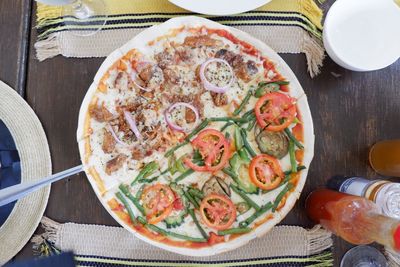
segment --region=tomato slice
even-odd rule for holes
[[[271,131],[280,131],[288,127],[293,121],[296,115],[296,106],[292,98],[285,94],[277,92],[273,92],[265,95],[258,100],[255,106],[255,112],[258,124],[262,128]]]
[[[260,154],[252,159],[249,168],[249,175],[252,182],[258,187],[264,190],[270,190],[276,188],[284,177],[284,174],[277,159],[271,156],[264,154]]]
[[[173,204],[175,200],[175,196],[171,189],[168,186],[160,184],[157,184],[146,187],[143,191],[141,198],[148,222],[149,224],[155,224],[165,219],[170,214],[173,209]]]
[[[200,212],[202,220],[207,226],[216,230],[223,230],[228,228],[232,225],[236,218],[236,209],[232,201],[227,197],[222,195],[216,194],[210,194],[203,199],[200,206]]]
[[[230,146],[229,142],[221,132],[217,130],[213,129],[206,129],[199,133],[197,137],[191,141],[192,145],[195,149],[198,149],[201,155],[204,160],[204,166],[199,166],[193,163],[189,158],[185,158],[184,162],[187,166],[196,171],[203,172],[214,172],[222,169],[226,164],[230,157]]]

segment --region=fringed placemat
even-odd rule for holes
[[[57,253],[61,251],[73,251],[78,266],[101,266],[105,267],[128,266],[221,266],[307,266],[322,267],[333,266],[332,245],[331,233],[317,226],[309,230],[295,226],[276,226],[269,233],[262,237],[252,241],[248,244],[235,250],[210,257],[190,257],[169,252],[150,245],[136,238],[123,228],[97,225],[91,225],[70,223],[60,224],[43,216],[42,225],[46,232],[41,235],[35,236],[32,240],[35,250],[43,254]]]
[[[92,36],[77,36],[73,31],[82,31],[89,26],[85,24],[80,24],[74,17],[61,17],[61,7],[38,4],[37,11],[37,25],[38,39],[35,45],[37,57],[40,61],[60,54],[66,57],[104,57],[128,41],[145,28],[164,22],[174,16],[195,15],[178,7],[165,0],[105,0],[109,7],[110,15],[103,30]],[[305,53],[308,65],[308,70],[311,76],[318,74],[324,57],[324,50],[321,39],[322,33],[321,21],[323,12],[313,0],[273,0],[273,1],[253,11],[231,16],[202,16],[223,24],[235,27],[248,33],[262,40],[278,53]],[[96,23],[94,18],[92,23]]]

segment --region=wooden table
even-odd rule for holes
[[[377,177],[368,164],[368,149],[375,142],[382,139],[400,138],[400,61],[383,70],[366,73],[351,72],[340,67],[327,57],[321,74],[312,80],[306,71],[305,55],[281,55],[293,70],[307,93],[314,122],[316,139],[315,156],[310,168],[306,185],[300,199],[287,217],[283,220],[282,224],[312,226],[304,211],[304,202],[308,193],[318,187],[323,186],[328,178],[335,174],[358,175],[368,177]],[[49,141],[53,165],[53,173],[80,164],[78,149],[75,136],[79,107],[86,91],[103,59],[70,59],[59,56],[39,63],[35,56],[34,44],[36,39],[35,24],[35,3],[28,0],[1,0],[0,8],[0,78],[24,96],[41,120]],[[70,222],[113,225],[118,225],[101,205],[83,173],[56,183],[52,186],[50,198],[45,215],[60,222]],[[336,237],[334,247],[336,266],[343,254],[352,246]],[[15,257],[18,259],[31,257],[32,252],[30,243]],[[334,1],[329,0],[324,6],[326,10]]]

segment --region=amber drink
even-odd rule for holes
[[[400,138],[395,140],[387,140],[378,142],[371,147],[369,154],[369,161],[373,169],[378,173],[387,176],[391,176],[400,177]]]

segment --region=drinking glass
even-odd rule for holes
[[[390,176],[400,177],[400,138],[395,140],[387,140],[378,142],[372,146],[369,152],[369,160],[370,164],[375,171],[381,175]]]
[[[82,36],[89,36],[95,34],[103,28],[107,21],[108,14],[108,10],[104,0],[35,0],[47,5],[62,6],[62,15],[65,19],[64,24],[67,25],[72,25],[77,24],[84,27],[80,27],[71,32],[75,35]]]

